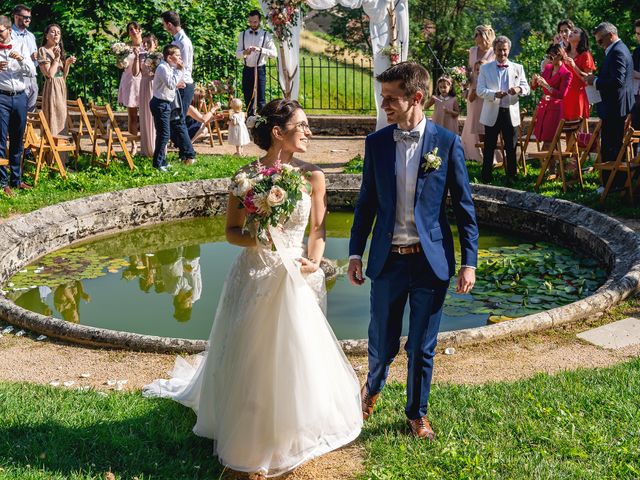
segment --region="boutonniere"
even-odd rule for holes
[[[432,151],[423,155],[424,162],[422,166],[423,170],[426,172],[431,169],[436,170],[441,166],[442,161],[441,157],[437,155],[438,151],[438,147],[435,147]]]

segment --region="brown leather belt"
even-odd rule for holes
[[[414,254],[422,252],[421,243],[416,243],[416,244],[405,246],[391,245],[391,253],[397,253],[401,255]]]

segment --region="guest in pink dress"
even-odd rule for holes
[[[536,124],[534,126],[534,132],[536,139],[543,142],[543,149],[547,149],[555,134],[559,124],[564,115],[563,100],[567,94],[572,77],[571,71],[564,65],[562,50],[559,45],[552,45],[547,51],[548,59],[552,62],[546,65],[542,75],[534,74],[531,83],[532,88],[543,88],[544,93],[538,105],[537,110]]]
[[[484,127],[479,121],[481,110],[482,112],[483,99],[477,96],[476,91],[476,87],[479,71],[476,67],[477,62],[481,61],[485,63],[496,60],[492,44],[495,37],[495,33],[490,25],[480,25],[475,28],[474,38],[476,46],[469,48],[468,71],[470,72],[469,83],[467,94],[467,114],[464,124],[461,137],[466,159],[482,162],[482,150],[475,145],[483,140],[484,132]]]
[[[139,99],[140,100],[139,113],[139,125],[141,141],[141,154],[147,157],[152,157],[155,146],[155,137],[156,133],[150,108],[149,103],[152,97],[152,84],[155,71],[146,60],[150,53],[155,52],[158,46],[158,39],[151,33],[146,33],[142,38],[142,42],[143,50],[137,58],[139,60],[134,62],[132,71],[134,76],[141,75]]]
[[[434,105],[434,110],[431,119],[434,123],[447,129],[458,135],[459,133],[458,118],[460,109],[457,101],[452,79],[448,76],[441,76],[436,83],[436,87],[438,94],[432,96],[427,102],[425,106],[427,109]]]
[[[137,22],[133,21],[127,25],[127,30],[133,51],[127,59],[124,66],[124,70],[121,77],[118,93],[118,102],[128,108],[128,131],[134,134],[138,134],[138,117],[139,97],[141,76],[139,72],[136,77],[133,73],[133,65],[137,62],[141,51],[142,43],[142,33],[140,25]],[[136,150],[136,146],[134,145],[134,150]]]

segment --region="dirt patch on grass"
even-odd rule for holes
[[[539,373],[555,373],[566,370],[609,366],[640,355],[640,345],[618,350],[605,350],[575,338],[577,333],[626,316],[640,314],[640,300],[629,301],[621,311],[559,329],[531,334],[523,337],[457,348],[453,355],[445,355],[440,351],[436,357],[434,383],[475,384],[523,379]],[[136,390],[157,378],[166,378],[174,363],[175,355],[87,348],[50,340],[36,341],[34,335],[17,336],[8,334],[0,338],[0,380],[49,384],[54,381],[62,388],[94,388],[100,390]],[[280,478],[289,480],[336,479],[354,478],[364,471],[364,448],[357,442],[307,463],[294,471]],[[389,381],[406,381],[406,356],[403,349],[391,367]],[[367,361],[366,355],[351,355],[349,358],[362,383],[366,375]],[[223,478],[238,479],[247,476],[228,471]]]

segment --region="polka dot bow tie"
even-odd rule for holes
[[[393,133],[393,137],[395,142],[402,141],[402,140],[407,141],[411,143],[415,143],[419,141],[420,137],[420,132],[416,131],[407,131],[400,129],[395,129]]]

